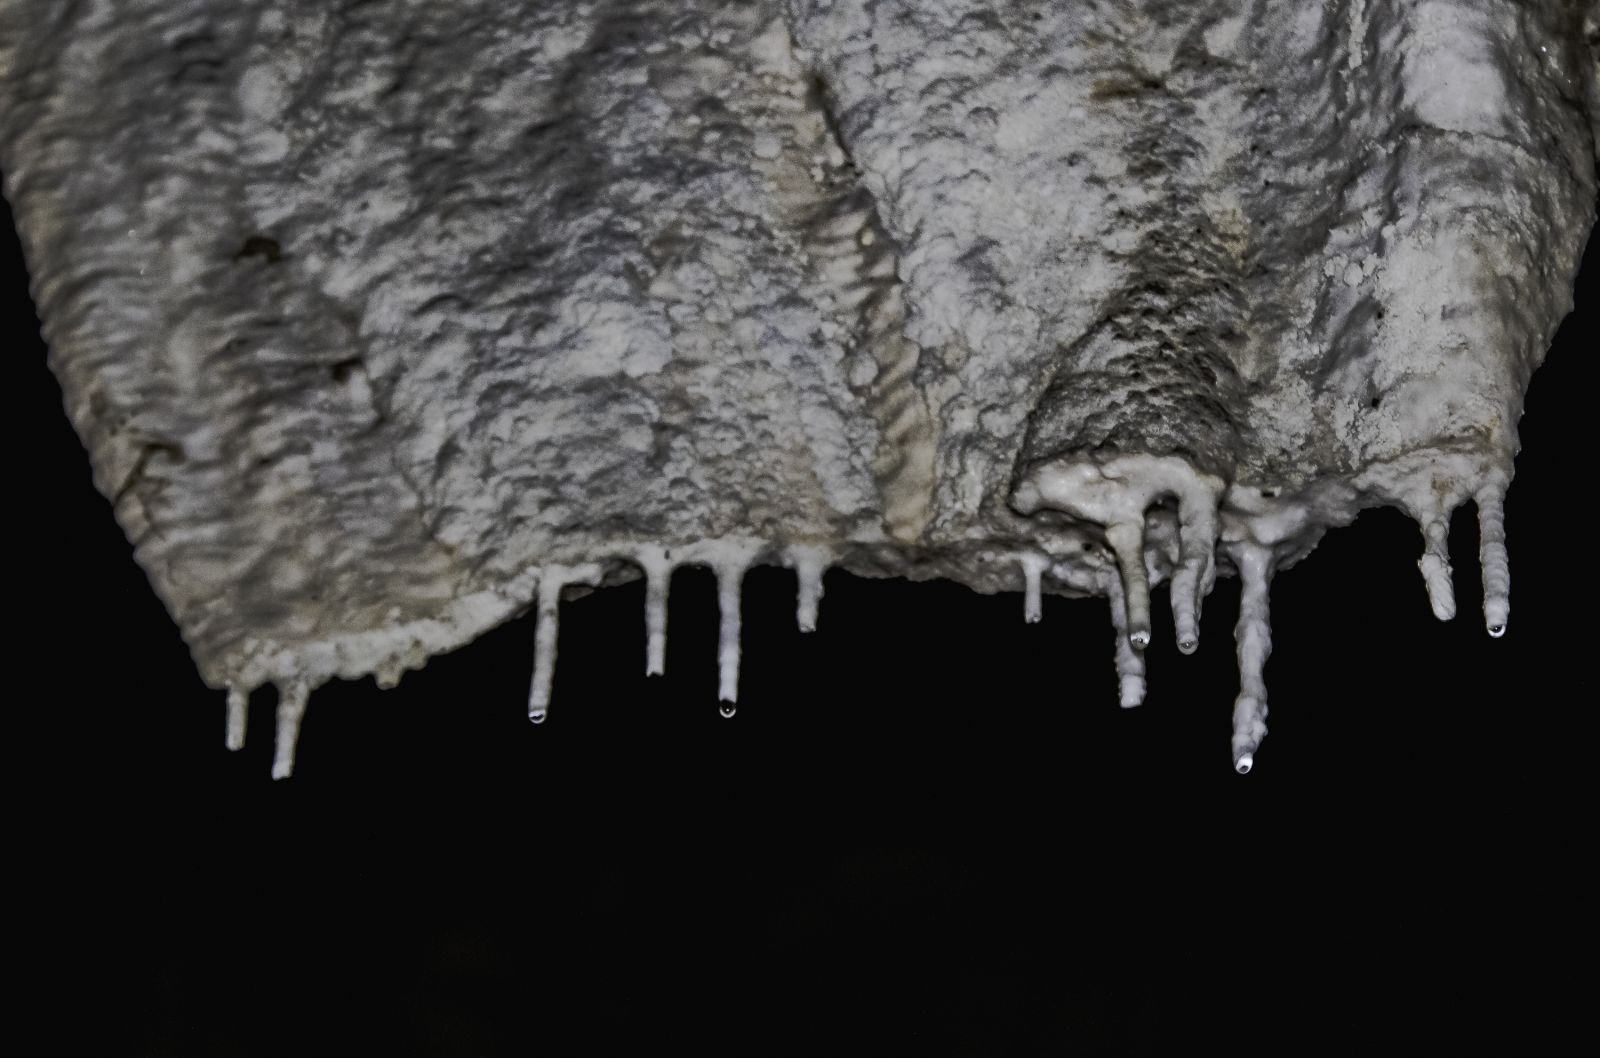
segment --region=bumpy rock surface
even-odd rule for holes
[[[1600,91],[1593,18],[1564,0],[1197,0],[760,0],[340,0],[0,0],[0,159],[67,409],[146,571],[178,621],[207,682],[231,689],[230,740],[242,739],[244,693],[269,681],[281,688],[279,774],[287,774],[307,691],[333,676],[390,679],[534,604],[542,613],[531,715],[545,716],[561,589],[649,577],[650,668],[660,671],[666,574],[680,563],[711,564],[723,582],[723,698],[737,693],[738,579],[753,562],[799,567],[801,623],[814,623],[821,570],[956,579],[981,590],[1055,591],[1112,597],[1123,704],[1140,701],[1151,584],[1169,579],[1181,648],[1196,648],[1199,604],[1220,571],[1245,578],[1233,758],[1246,771],[1264,729],[1269,578],[1366,506],[1399,505],[1423,526],[1422,568],[1437,615],[1452,616],[1444,525],[1467,499],[1480,507],[1490,632],[1504,632],[1510,603],[1499,502],[1511,474],[1522,395],[1562,315],[1594,210]]]

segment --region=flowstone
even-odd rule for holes
[[[700,0],[119,0],[0,0],[0,159],[56,373],[102,489],[209,684],[228,691],[228,745],[242,745],[248,691],[271,682],[281,696],[275,775],[288,775],[308,694],[331,677],[394,679],[532,606],[539,612],[529,717],[547,716],[562,591],[646,577],[646,671],[664,670],[668,577],[684,563],[713,568],[722,605],[720,696],[729,714],[738,689],[740,579],[756,563],[797,568],[801,627],[815,627],[823,571],[953,579],[982,592],[1021,591],[1031,621],[1045,592],[1110,599],[1122,705],[1142,702],[1152,586],[1168,581],[1180,650],[1198,649],[1201,605],[1219,575],[1243,578],[1233,762],[1247,772],[1265,731],[1270,579],[1366,507],[1396,506],[1422,526],[1420,570],[1437,617],[1454,616],[1445,532],[1453,508],[1477,503],[1489,634],[1507,630],[1510,586],[1500,505],[1511,479],[1524,391],[1563,315],[1594,210],[1600,90],[1593,11],[1566,0],[1037,0]]]

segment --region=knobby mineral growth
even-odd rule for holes
[[[537,612],[529,718],[548,717],[560,604],[568,589],[646,578],[645,671],[664,672],[668,578],[685,563],[715,571],[721,612],[719,697],[730,716],[738,693],[741,578],[756,563],[796,569],[800,627],[815,628],[824,572],[951,578],[982,592],[1022,591],[1025,621],[1039,619],[1043,592],[1108,598],[1121,704],[1143,702],[1152,589],[1167,582],[1180,650],[1199,648],[1202,604],[1219,575],[1242,577],[1233,761],[1248,771],[1265,732],[1270,579],[1367,506],[1397,506],[1419,522],[1422,583],[1438,618],[1454,615],[1446,527],[1456,506],[1477,504],[1489,634],[1506,632],[1510,586],[1502,515],[1525,388],[1564,312],[1596,199],[1597,29],[1579,2],[1497,0],[877,0],[573,0],[119,0],[0,0],[0,154],[54,368],[97,478],[210,685],[227,689],[227,745],[242,745],[248,692],[270,682],[280,690],[275,775],[288,775],[308,694],[327,679],[375,674],[383,685],[532,606]]]

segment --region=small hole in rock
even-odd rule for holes
[[[282,258],[281,247],[276,240],[268,236],[260,234],[255,234],[247,238],[238,252],[235,256],[235,261],[251,257],[262,257],[269,263],[276,263]]]
[[[359,357],[352,357],[338,362],[330,366],[330,373],[334,381],[340,383],[347,383],[354,372],[362,367],[364,361]]]

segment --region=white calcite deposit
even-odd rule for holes
[[[1477,503],[1489,634],[1507,630],[1509,578],[1502,518],[1525,388],[1563,315],[1594,211],[1600,87],[1584,5],[1556,0],[591,0],[0,0],[0,158],[55,369],[102,488],[209,683],[228,692],[227,744],[242,745],[248,691],[269,682],[281,692],[275,775],[288,775],[308,695],[331,677],[394,679],[532,606],[538,613],[529,717],[547,718],[562,592],[646,577],[642,648],[648,673],[665,669],[667,580],[677,565],[709,565],[721,599],[720,697],[729,716],[738,693],[741,577],[761,562],[798,570],[800,626],[815,627],[823,572],[950,578],[984,592],[1021,591],[1026,621],[1039,619],[1042,592],[1109,598],[1121,705],[1142,702],[1152,588],[1167,581],[1181,650],[1200,647],[1201,606],[1219,575],[1243,578],[1233,762],[1248,771],[1266,729],[1270,580],[1367,506],[1394,505],[1418,520],[1421,575],[1438,618],[1453,616],[1445,526],[1454,507]]]

